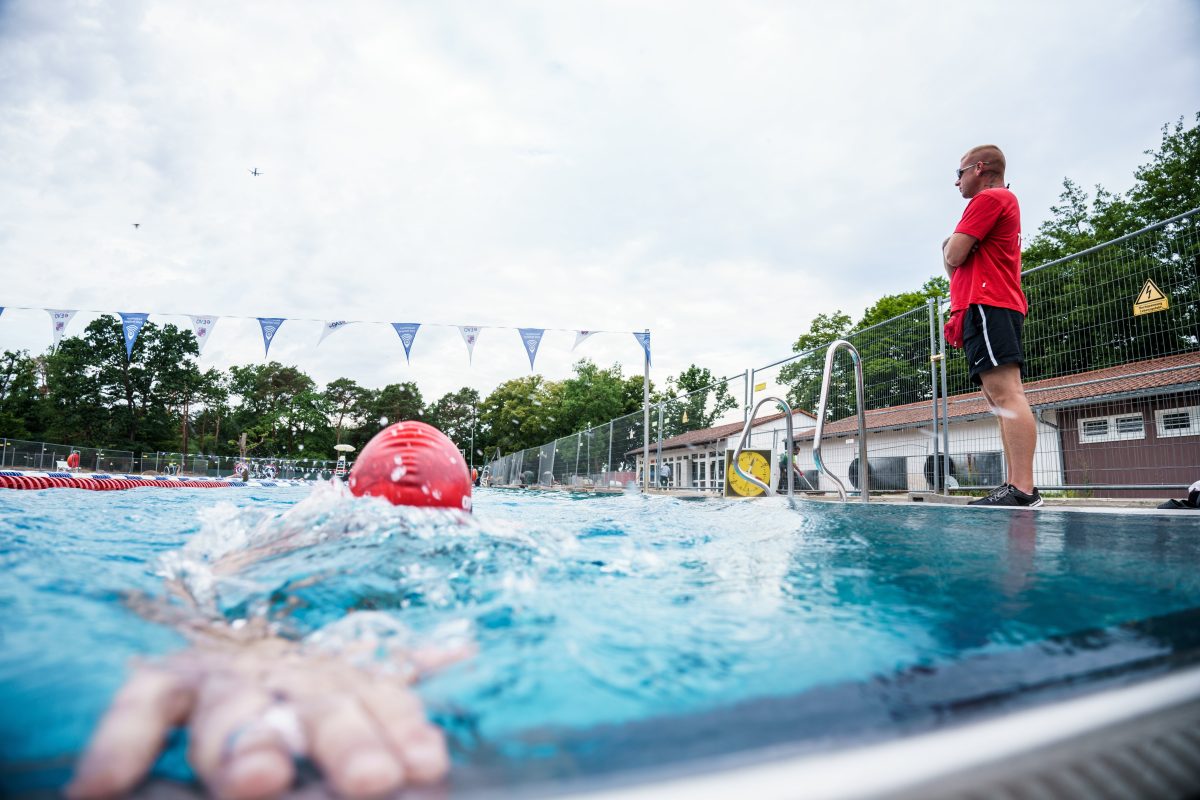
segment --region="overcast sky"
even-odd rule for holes
[[[559,380],[581,356],[641,373],[641,350],[630,331],[652,329],[656,383],[695,362],[725,376],[782,358],[816,314],[841,309],[856,318],[882,294],[913,290],[940,271],[939,247],[962,211],[952,172],[968,146],[991,142],[1004,147],[1029,236],[1047,216],[1066,178],[1123,192],[1165,124],[1200,111],[1200,4],[1194,0],[1051,2],[356,2],[72,2],[0,0],[0,307],[0,348],[43,352],[52,340],[47,308],[150,312],[152,321],[190,326],[187,313],[221,316],[200,363],[207,367],[264,361],[257,316],[288,318],[271,347],[270,358],[298,366],[322,383],[344,375],[370,387],[415,379],[428,400],[465,385],[484,392],[530,370],[516,327],[548,327],[536,371]],[[390,322],[423,322],[409,366]],[[322,319],[383,322],[349,326],[317,345]],[[471,362],[456,325],[485,325]],[[594,336],[572,353],[575,328],[619,332]],[[80,311],[67,332],[79,334],[96,314]]]

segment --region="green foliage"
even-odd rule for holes
[[[1156,238],[1124,242],[1104,249],[1103,280],[1097,280],[1097,265],[1087,258],[1069,259],[1076,254],[1200,207],[1200,125],[1187,128],[1182,120],[1163,127],[1161,148],[1148,152],[1151,161],[1136,170],[1134,187],[1121,196],[1097,186],[1093,197],[1067,178],[1059,201],[1021,254],[1026,271],[1064,258],[1049,271],[1026,275],[1024,286],[1031,310],[1025,329],[1030,375],[1035,378],[1063,375],[1191,349],[1196,346],[1194,303],[1179,303],[1178,316],[1160,314],[1132,317],[1131,304],[1147,278],[1153,278],[1169,296],[1180,299],[1198,296],[1196,220],[1161,231]],[[862,354],[867,409],[903,404],[929,398],[929,333],[927,316],[916,311],[931,298],[948,297],[948,280],[939,274],[916,291],[885,296],[868,308],[856,326],[842,311],[818,315],[792,347],[797,354],[820,349],[781,368],[779,381],[789,386],[789,400],[801,408],[816,410],[826,345],[838,338],[848,338]],[[838,419],[854,412],[854,384],[849,359],[839,355],[833,370],[829,398],[829,417]],[[970,390],[962,358],[951,358],[948,374],[951,394]]]
[[[676,377],[668,377],[665,392],[655,395],[652,400],[663,404],[663,437],[668,438],[690,431],[712,427],[724,414],[737,406],[737,401],[730,392],[727,383],[716,378],[709,369],[692,364]]]
[[[329,408],[335,433],[335,443],[341,443],[343,431],[348,424],[352,427],[361,426],[365,421],[368,409],[367,404],[371,393],[349,378],[338,378],[327,385],[324,392],[324,399]]]
[[[467,387],[463,387],[455,392],[447,393],[426,408],[424,414],[424,421],[446,434],[467,457],[469,462],[476,461],[470,454],[477,424],[477,410],[480,403],[480,396],[477,390]]]
[[[582,359],[574,365],[575,376],[562,382],[560,400],[552,429],[562,436],[587,429],[632,412],[642,406],[643,380],[642,376],[624,377],[620,366],[616,364],[606,369],[601,369],[588,359]]]
[[[388,424],[408,420],[421,420],[424,414],[424,402],[421,392],[413,381],[396,384],[390,384],[377,391],[367,390],[361,402],[362,414],[354,428],[349,430],[345,439],[359,449],[369,441],[377,432]]]
[[[493,455],[496,449],[505,454],[540,445],[554,438],[557,429],[555,416],[556,400],[562,393],[561,384],[547,383],[539,374],[512,379],[501,384],[480,403],[479,414],[480,450]]]
[[[851,317],[838,309],[832,315],[818,314],[811,323],[809,331],[799,337],[793,345],[793,352],[804,354],[800,358],[785,365],[780,370],[778,380],[781,384],[789,386],[787,399],[794,409],[801,409],[813,412],[817,411],[825,354],[824,349],[832,342],[845,337],[851,330]],[[844,416],[842,408],[835,410],[835,416]],[[844,398],[844,393],[839,393],[837,397]]]
[[[31,438],[42,434],[42,423],[38,389],[38,363],[24,351],[16,352],[6,351],[0,356],[0,431],[5,431],[7,436],[15,438]]]
[[[1195,299],[1198,294],[1196,219],[1106,247],[1100,255],[1067,258],[1088,248],[1135,232],[1151,224],[1171,218],[1200,206],[1200,127],[1185,128],[1182,117],[1174,126],[1163,126],[1161,149],[1148,152],[1152,159],[1135,171],[1135,185],[1123,195],[1115,195],[1098,186],[1094,200],[1068,179],[1059,202],[1023,253],[1023,267],[1030,269],[1063,259],[1050,268],[1027,275],[1023,284],[1031,310],[1025,329],[1030,377],[1041,378],[1070,374],[1195,349],[1196,341]],[[1131,314],[1132,304],[1148,278],[1174,300],[1172,311],[1135,317]],[[952,391],[964,389],[968,383],[961,367],[951,373]]]
[[[594,457],[587,434],[615,419],[613,460],[619,463],[642,442],[642,376],[624,376],[618,364],[604,369],[585,358],[574,365],[574,375],[560,382],[533,375],[504,382],[486,397],[466,387],[426,405],[415,383],[398,383],[374,391],[342,377],[320,389],[303,370],[275,362],[200,372],[194,336],[172,325],[145,324],[128,358],[119,322],[104,316],[42,356],[5,352],[0,358],[0,435],[106,448],[235,454],[240,433],[255,454],[285,457],[331,458],[337,441],[361,447],[387,422],[419,418],[441,428],[465,451],[474,435],[476,464],[497,452],[511,453],[562,438],[562,456]],[[1134,186],[1122,195],[1097,187],[1091,195],[1068,179],[1052,212],[1022,252],[1026,270],[1065,258],[1051,269],[1025,278],[1032,312],[1025,328],[1033,377],[1067,374],[1197,347],[1195,301],[1200,289],[1197,221],[1165,227],[1151,239],[1138,238],[1104,249],[1105,281],[1098,283],[1086,258],[1067,257],[1200,206],[1200,113],[1195,126],[1186,127],[1183,118],[1162,128],[1162,143],[1136,172]],[[826,348],[834,339],[849,338],[862,354],[868,409],[907,403],[928,397],[929,324],[922,308],[929,299],[948,296],[947,278],[937,274],[917,290],[880,297],[856,322],[842,310],[817,315],[792,346],[799,357],[778,372],[795,408],[816,411]],[[709,370],[693,364],[653,393],[653,403],[664,403],[663,435],[668,436],[713,425],[738,402]],[[829,414],[837,419],[855,411],[851,360],[843,354],[834,364]],[[1172,312],[1132,317],[1129,305],[1148,276],[1172,298]],[[951,359],[951,393],[968,388],[961,359]]]

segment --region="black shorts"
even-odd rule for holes
[[[968,362],[970,379],[976,386],[982,383],[981,374],[998,366],[1013,363],[1020,365],[1022,378],[1026,374],[1022,343],[1024,315],[1012,309],[973,304],[966,309],[963,328],[963,345]]]

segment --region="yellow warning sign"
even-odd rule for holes
[[[1148,279],[1133,306],[1133,312],[1135,316],[1166,310],[1169,308],[1169,301],[1167,297],[1157,286],[1152,279]]]
[[[755,385],[754,390],[756,392],[762,391],[766,389],[767,384],[765,382],[759,383]]]

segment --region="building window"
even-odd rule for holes
[[[1200,435],[1200,406],[1190,406],[1177,408],[1156,410],[1156,431],[1159,438]]]
[[[1081,419],[1079,425],[1079,438],[1081,443],[1090,443],[1122,440],[1141,439],[1145,438],[1145,428],[1143,415],[1138,414],[1123,414],[1097,418]]]

